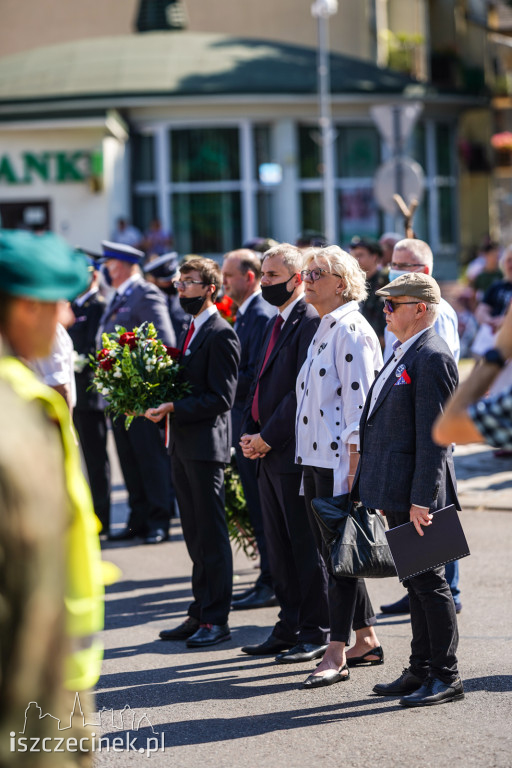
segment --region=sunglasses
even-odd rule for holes
[[[328,270],[321,268],[315,268],[312,270],[304,269],[300,273],[302,280],[310,280],[314,282],[318,281],[322,277],[322,273],[331,274],[341,278],[342,276],[336,273],[330,272]]]
[[[384,300],[384,307],[387,312],[392,313],[394,312],[396,308],[402,305],[410,305],[424,303],[419,301],[409,302],[398,302],[388,299]]]

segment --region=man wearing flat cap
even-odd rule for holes
[[[130,513],[127,525],[122,531],[109,535],[113,540],[126,540],[141,537],[146,544],[156,544],[167,540],[171,510],[171,494],[168,458],[161,431],[158,426],[143,418],[136,418],[127,432],[124,427],[124,419],[120,418],[113,421],[114,437],[129,498]],[[139,267],[144,256],[143,252],[127,245],[104,241],[102,245],[104,262],[115,292],[108,304],[101,320],[97,343],[101,345],[101,332],[110,333],[115,331],[116,326],[123,326],[129,331],[146,321],[154,323],[158,337],[166,346],[176,346],[176,339],[170,320],[165,298],[159,289],[144,280]]]
[[[360,459],[351,496],[372,508],[383,510],[390,528],[412,521],[419,536],[423,535],[422,527],[434,524],[431,513],[453,503],[459,509],[451,446],[443,447],[434,444],[431,435],[432,425],[456,387],[458,379],[457,365],[447,345],[433,328],[441,297],[438,284],[431,276],[421,273],[406,273],[376,292],[383,297],[387,328],[397,337],[393,354],[377,376],[369,392],[360,421]],[[375,685],[374,692],[386,696],[401,696],[399,704],[409,707],[432,705],[463,698],[464,694],[457,667],[458,628],[454,602],[442,566],[404,581],[409,593],[412,630],[411,654],[408,667],[395,682]]]

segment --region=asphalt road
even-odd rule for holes
[[[240,653],[240,646],[265,639],[275,620],[277,608],[231,613],[232,640],[205,651],[187,650],[184,644],[158,641],[158,632],[182,622],[190,599],[190,565],[177,519],[172,524],[172,541],[156,546],[105,544],[104,556],[122,568],[122,580],[108,589],[104,672],[97,687],[96,707],[114,711],[101,716],[110,750],[96,753],[96,766],[121,766],[146,765],[161,766],[215,768],[303,768],[321,765],[325,768],[464,766],[468,768],[509,768],[512,763],[511,709],[512,697],[512,629],[510,553],[512,549],[512,514],[507,510],[512,502],[510,460],[497,468],[507,476],[497,484],[499,493],[509,490],[499,512],[471,502],[471,482],[478,491],[493,484],[493,476],[484,465],[493,458],[483,450],[469,460],[466,510],[462,518],[472,555],[461,562],[462,612],[459,617],[459,660],[466,693],[465,701],[416,710],[403,710],[395,700],[372,696],[373,684],[393,680],[407,664],[411,624],[406,616],[380,617],[377,633],[386,653],[384,666],[354,669],[348,682],[309,692],[297,688],[314,666],[310,664],[284,666],[275,664],[272,658],[252,658]],[[401,596],[402,588],[396,579],[369,581],[369,589],[375,608]],[[241,590],[255,579],[254,565],[243,556],[236,555],[234,591]],[[139,730],[129,727],[129,738],[137,737],[131,748],[126,748],[128,714],[138,722],[146,714]],[[123,519],[126,513],[122,487],[115,492],[117,519]],[[117,736],[125,745],[114,753],[111,744]],[[475,460],[485,480],[476,481]],[[146,747],[157,750],[147,758]]]

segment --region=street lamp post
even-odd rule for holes
[[[328,30],[328,19],[338,11],[338,0],[315,0],[311,8],[312,15],[318,19],[318,46],[317,63],[319,106],[319,121],[321,138],[323,194],[324,234],[329,243],[334,243],[336,235],[336,210],[334,190],[334,157],[333,150],[334,134],[332,123],[330,96],[330,76]]]

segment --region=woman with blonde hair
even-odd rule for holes
[[[305,266],[301,274],[305,287],[305,300],[317,309],[321,320],[297,380],[296,460],[303,468],[304,494],[312,531],[319,550],[325,560],[327,556],[311,507],[311,500],[317,497],[332,497],[350,492],[358,461],[360,415],[373,379],[382,366],[381,348],[376,334],[360,312],[358,303],[366,298],[365,274],[354,257],[336,246],[308,250],[305,255]],[[329,610],[331,639],[321,663],[303,684],[303,688],[316,688],[347,680],[349,676],[348,666],[382,664],[383,654],[373,627],[377,621],[363,580],[351,578],[336,579],[329,575]],[[356,635],[355,645],[346,653],[352,627]]]

